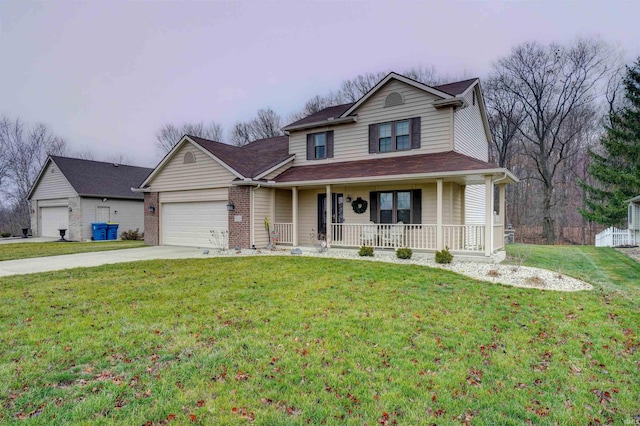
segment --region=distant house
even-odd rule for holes
[[[326,108],[284,127],[286,136],[255,141],[241,148],[185,135],[137,189],[145,194],[145,240],[147,244],[179,245],[209,247],[216,244],[210,231],[228,232],[230,247],[266,247],[271,236],[277,237],[279,244],[310,245],[322,239],[328,246],[356,247],[364,244],[381,248],[406,247],[422,250],[436,250],[448,247],[455,252],[490,256],[504,246],[505,185],[519,181],[510,171],[489,163],[490,132],[480,82],[473,79],[432,87],[391,72],[357,102]],[[498,208],[494,208],[494,193],[498,190]]]
[[[92,233],[91,222],[119,222],[119,231],[144,227],[143,198],[142,194],[132,192],[131,187],[137,187],[154,169],[57,156],[49,156],[28,195],[31,206],[31,228],[34,236],[51,237],[60,237],[59,229],[67,229],[66,238],[79,241],[91,239]]]

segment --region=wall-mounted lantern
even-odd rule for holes
[[[235,206],[231,200],[230,199],[227,205],[226,204],[227,210],[228,211],[233,211],[235,210]]]

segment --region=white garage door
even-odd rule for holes
[[[59,229],[68,229],[68,224],[69,212],[68,207],[41,207],[41,236],[46,237],[60,237]],[[67,237],[69,234],[67,231]]]
[[[226,201],[206,202],[163,203],[161,207],[162,216],[163,239],[162,244],[167,245],[198,247],[212,247],[217,248],[217,244],[213,240],[210,230],[224,231],[228,230],[228,214],[226,208]]]

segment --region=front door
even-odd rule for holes
[[[326,218],[327,208],[327,200],[326,193],[318,194],[318,216],[317,220],[318,226],[318,240],[326,240],[327,228]],[[344,219],[343,214],[343,194],[337,193],[332,193],[332,213],[331,217],[332,223],[343,223]],[[333,240],[341,240],[341,229],[337,229],[332,237]]]

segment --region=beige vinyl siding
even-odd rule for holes
[[[213,159],[207,154],[190,142],[186,142],[165,165],[153,179],[150,183],[150,192],[156,192],[200,189],[216,187],[228,187],[230,182],[237,177],[219,163]],[[184,155],[188,152],[194,153],[196,161],[193,163],[184,164]]]
[[[264,179],[268,181],[271,180],[293,166],[293,161],[291,161],[286,164],[272,172],[264,176],[263,180]]]
[[[272,213],[272,188],[259,188],[255,190],[252,189],[253,215],[253,243],[258,248],[263,248],[267,246],[269,242],[269,237],[265,225],[265,218],[269,219],[270,228],[273,226],[274,220]]]
[[[465,201],[465,224],[484,224],[485,218],[485,194],[486,192],[484,184],[480,185],[470,185],[466,186],[464,201]]]
[[[228,188],[218,188],[216,189],[195,190],[185,191],[175,191],[163,192],[159,194],[159,203],[178,202],[186,202],[209,201],[222,201],[228,199]]]
[[[50,162],[43,174],[40,181],[32,195],[31,199],[36,200],[62,198],[73,197],[77,195],[76,192],[68,181],[53,162]]]
[[[292,223],[292,194],[291,190],[286,190],[276,189],[275,198],[275,222],[280,223]]]
[[[483,161],[488,161],[488,150],[489,148],[477,95],[475,105],[473,105],[473,92],[478,89],[478,85],[465,96],[465,100],[467,107],[457,110],[454,114],[454,150],[458,152]]]
[[[139,229],[142,233],[144,230],[144,205],[143,201],[109,199],[103,203],[101,199],[93,198],[81,198],[82,214],[82,226],[80,239],[85,240],[90,239],[92,235],[91,223],[97,222],[96,216],[98,207],[108,207],[110,214],[109,222],[114,222],[119,224],[118,231],[118,238],[123,231]]]
[[[462,193],[463,189],[461,185],[455,184],[451,184],[452,195],[451,200],[451,210],[452,214],[451,223],[456,224],[462,224],[462,212],[463,208],[462,203]]]
[[[437,110],[431,105],[438,97],[400,82],[392,80],[357,110],[357,123],[353,123],[300,131],[293,131],[290,135],[290,153],[296,155],[295,166],[341,161],[347,161],[441,152],[451,150],[451,114],[449,108]],[[396,120],[421,116],[421,149],[379,154],[370,154],[368,138],[370,124],[381,123]],[[306,137],[307,133],[321,132],[334,129],[334,158],[323,160],[306,160]],[[400,93],[404,97],[405,104],[392,107],[384,107],[385,98],[392,92]]]
[[[331,193],[341,193],[345,196],[344,209],[344,223],[353,224],[365,224],[370,222],[370,206],[368,206],[366,212],[362,214],[355,213],[351,205],[345,201],[348,195],[354,200],[359,197],[370,203],[370,191],[384,191],[422,189],[422,215],[421,220],[422,224],[436,224],[436,210],[437,190],[436,183],[432,184],[413,184],[379,185],[353,187],[331,186]],[[326,192],[325,188],[299,190],[299,213],[298,240],[301,245],[310,245],[310,236],[312,229],[317,230],[317,194]],[[443,224],[460,224],[461,200],[461,186],[451,183],[443,183]]]
[[[308,246],[312,244],[310,236],[313,232],[317,233],[317,194],[321,193],[325,193],[325,189],[311,189],[307,190],[298,190],[298,243],[303,246]]]

